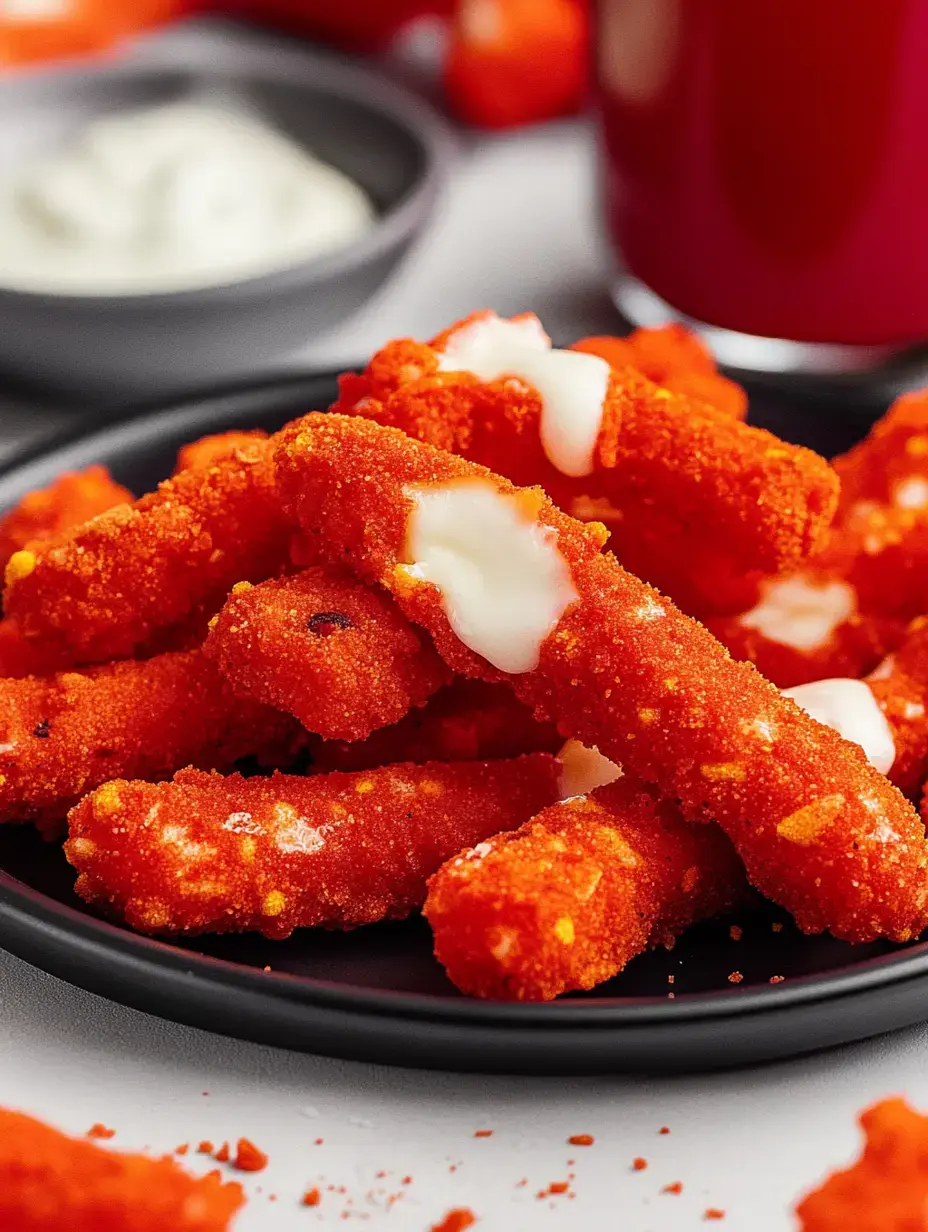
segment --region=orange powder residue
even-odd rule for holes
[[[432,1226],[431,1232],[462,1232],[471,1227],[477,1222],[477,1218],[469,1208],[457,1208],[448,1212],[440,1222]]]
[[[579,1134],[570,1136],[567,1140],[569,1145],[582,1146],[586,1147],[594,1145],[595,1139],[591,1134]]]
[[[236,1155],[233,1164],[236,1169],[247,1172],[258,1172],[264,1170],[268,1163],[268,1155],[247,1139],[241,1137],[237,1143]]]
[[[309,1207],[315,1207],[321,1204],[321,1193],[318,1187],[312,1187],[304,1193],[302,1200],[302,1205]]]
[[[86,1137],[93,1139],[100,1139],[105,1140],[112,1139],[115,1135],[116,1131],[98,1122],[93,1125],[86,1133]]]

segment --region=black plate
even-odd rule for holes
[[[660,950],[636,959],[623,974],[595,991],[546,1006],[514,1006],[471,1001],[456,994],[431,956],[428,930],[421,920],[371,927],[349,934],[305,932],[279,944],[253,936],[209,938],[172,945],[146,939],[92,917],[72,894],[73,875],[58,848],[43,844],[30,828],[0,827],[0,937],[6,949],[63,979],[118,1001],[168,1018],[243,1038],[330,1055],[427,1067],[517,1072],[572,1073],[626,1070],[675,1071],[735,1065],[810,1051],[920,1021],[928,1004],[928,944],[848,946],[827,938],[802,938],[783,914],[766,907],[739,920],[744,936],[735,942],[725,920],[690,931],[672,952]],[[278,426],[290,417],[334,400],[333,379],[321,376],[208,395],[86,427],[70,438],[20,456],[0,472],[0,508],[64,470],[102,461],[131,489],[146,490],[171,470],[178,445],[205,433],[229,427]],[[827,406],[786,422],[782,404],[768,403],[757,418],[825,451],[842,449],[861,432],[862,422]]]

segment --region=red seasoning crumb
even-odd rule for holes
[[[781,975],[775,975],[770,977],[769,984],[777,984],[785,981],[785,977]]]
[[[783,926],[782,922],[773,922],[771,926],[773,933],[779,933],[783,930]]]
[[[320,1137],[317,1137],[314,1141],[314,1145],[322,1145],[324,1141],[324,1139]]]
[[[176,1147],[174,1151],[175,1154],[183,1156],[187,1154],[189,1150],[189,1143],[185,1143]]]
[[[567,1141],[571,1145],[588,1147],[593,1145],[595,1141],[594,1137],[589,1134],[577,1134],[569,1137]]]
[[[264,1170],[268,1163],[268,1155],[262,1151],[246,1138],[240,1138],[237,1143],[236,1157],[233,1162],[233,1166],[240,1171],[251,1172],[258,1172]]]
[[[642,1157],[636,1157],[631,1164],[634,1171],[642,1171],[648,1168],[648,1161]]]
[[[214,1150],[214,1146],[212,1142],[208,1140],[203,1140],[198,1144],[197,1151],[199,1153],[211,1155]]]
[[[683,1183],[678,1181],[664,1186],[661,1191],[662,1193],[679,1195],[683,1190]]]
[[[730,939],[736,942],[741,940],[743,935],[743,930],[740,926],[732,925],[729,930]]]
[[[321,1194],[318,1187],[313,1187],[305,1192],[302,1199],[302,1205],[309,1207],[315,1207],[319,1205],[321,1201]]]
[[[669,1127],[663,1126],[658,1131],[660,1135],[666,1135],[671,1132]]]
[[[474,1132],[474,1138],[488,1138],[492,1136],[494,1132],[493,1130],[485,1130],[478,1130]]]
[[[477,1222],[477,1218],[469,1208],[457,1208],[448,1212],[440,1222],[432,1226],[431,1232],[464,1232]]]
[[[404,1185],[410,1185],[413,1181],[412,1175],[403,1177],[401,1183]]]
[[[107,1140],[112,1139],[115,1135],[116,1131],[99,1122],[92,1125],[85,1136],[92,1139],[100,1139]]]
[[[729,983],[736,984],[740,984],[744,978],[742,973],[738,971],[734,971],[727,976]]]
[[[215,1153],[215,1159],[219,1162],[228,1162],[230,1155],[229,1142],[224,1142],[222,1146]]]
[[[708,1208],[704,1213],[704,1219],[707,1221],[721,1220],[725,1218],[726,1213],[724,1210],[717,1208]]]

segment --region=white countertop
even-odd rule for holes
[[[268,1171],[247,1181],[253,1199],[236,1224],[237,1232],[353,1226],[424,1232],[451,1207],[470,1206],[487,1232],[583,1229],[617,1232],[663,1232],[702,1227],[706,1207],[725,1208],[730,1232],[786,1232],[792,1202],[826,1170],[856,1153],[855,1113],[875,1098],[899,1092],[928,1107],[928,1031],[918,1029],[801,1061],[723,1075],[667,1080],[486,1078],[431,1074],[325,1060],[253,1046],[175,1026],[87,995],[0,953],[0,1104],[22,1108],[78,1134],[99,1120],[117,1130],[113,1146],[166,1151],[183,1142],[249,1137],[272,1156]],[[299,357],[322,366],[355,361],[388,337],[407,332],[422,337],[476,307],[537,310],[556,337],[608,327],[611,316],[602,291],[601,263],[590,220],[591,150],[580,125],[567,123],[479,141],[465,154],[440,214],[421,248],[379,302],[345,328]],[[64,419],[0,403],[0,449]],[[575,1196],[537,1200],[536,1192],[573,1171]],[[297,1205],[306,1186],[321,1185],[323,1204],[314,1211]],[[594,1134],[590,1148],[567,1146],[569,1134]],[[679,1180],[683,1194],[661,1195],[661,1186]],[[210,1162],[192,1153],[187,1164],[204,1170]],[[650,1161],[645,1172],[630,1169],[636,1155]],[[495,1131],[487,1140],[472,1137],[482,1127]]]

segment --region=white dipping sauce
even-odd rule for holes
[[[756,630],[769,640],[810,654],[828,645],[838,628],[855,615],[857,608],[856,591],[848,583],[838,580],[827,582],[812,582],[798,575],[769,583],[758,605],[738,619],[742,627]]]
[[[833,729],[846,739],[861,746],[871,764],[883,774],[888,774],[897,755],[891,727],[868,686],[864,681],[848,678],[831,678],[782,690],[783,695],[792,699],[815,720]]]
[[[517,498],[501,494],[485,480],[470,480],[406,491],[415,503],[408,527],[409,576],[434,584],[441,592],[443,609],[456,636],[470,649],[502,671],[513,675],[531,671],[538,666],[542,644],[558,623],[565,609],[578,598],[568,565],[558,549],[556,531],[526,516]]]
[[[135,295],[217,286],[269,273],[346,246],[365,234],[375,224],[374,206],[359,185],[256,118],[204,104],[183,102],[97,120],[79,133],[69,146],[25,168],[0,187],[0,285],[27,291],[87,295]]]
[[[488,314],[450,335],[439,357],[439,370],[467,372],[486,382],[514,376],[537,390],[542,400],[540,436],[547,459],[564,475],[578,477],[590,474],[594,466],[594,451],[601,428],[611,369],[606,360],[585,353],[554,349],[537,318],[529,315],[511,320]]]

